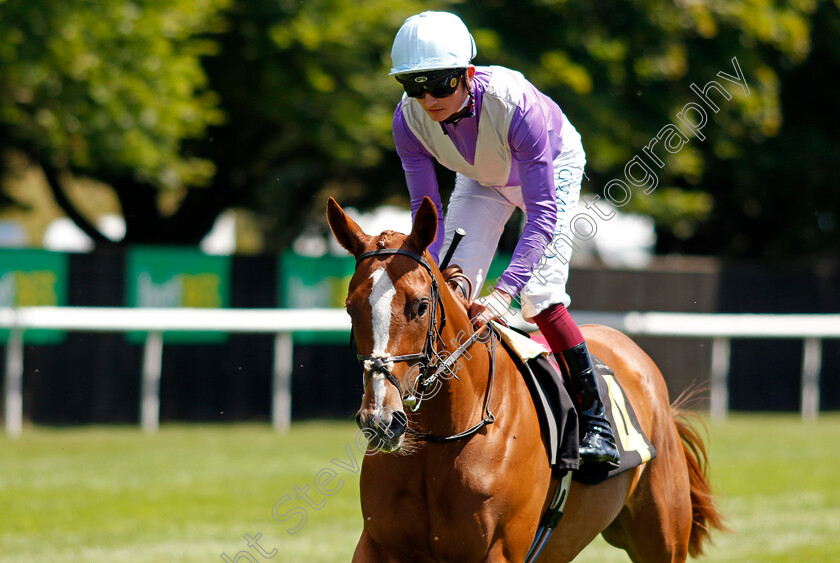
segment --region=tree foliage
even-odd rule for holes
[[[401,91],[387,74],[392,38],[405,17],[428,8],[457,12],[473,31],[479,50],[478,64],[501,64],[521,71],[559,103],[582,134],[588,159],[586,190],[604,197],[611,180],[622,179],[633,189],[624,209],[650,214],[657,220],[660,249],[788,261],[835,252],[840,238],[840,196],[832,189],[837,170],[837,86],[831,75],[840,60],[840,0],[795,0],[784,4],[768,0],[603,0],[485,0],[429,3],[389,0],[108,0],[0,0],[0,149],[21,151],[43,166],[65,211],[95,237],[95,231],[60,190],[62,174],[89,175],[110,184],[118,195],[127,221],[126,242],[198,243],[220,211],[234,205],[256,211],[270,249],[282,249],[321,208],[325,194],[340,194],[344,202],[365,206],[407,196],[390,133],[390,120]],[[688,103],[699,103],[691,85],[702,88],[713,79],[727,87],[731,100],[710,94],[719,106],[702,129],[702,140],[677,119]],[[654,166],[643,151],[669,123],[680,128],[688,139],[677,151],[662,152],[662,166]],[[652,167],[658,186],[649,192],[627,180],[626,168],[636,156]],[[162,212],[156,198],[166,189],[182,195],[179,209],[171,216]],[[744,73],[750,95],[718,73],[734,74],[733,59]]]
[[[88,175],[113,184],[119,195],[128,219],[133,210],[130,202],[145,188],[146,199],[154,202],[154,189],[180,189],[208,184],[214,173],[213,162],[183,154],[183,140],[204,136],[208,126],[222,121],[217,95],[209,89],[200,58],[213,53],[214,44],[201,35],[222,29],[221,10],[228,0],[131,1],[127,0],[92,1],[10,0],[0,3],[0,122],[2,148],[22,151],[33,161],[42,165],[60,204],[90,234],[102,240],[93,227],[74,210],[61,191],[62,174]],[[161,217],[138,212],[137,218],[149,222]],[[123,193],[121,185],[137,193]]]
[[[390,46],[396,29],[410,15],[424,8],[420,2],[396,2],[392,0],[309,0],[305,2],[279,2],[275,0],[239,1],[228,13],[230,32],[221,37],[222,51],[205,62],[214,89],[220,93],[227,121],[212,130],[208,140],[195,149],[211,158],[220,169],[220,181],[237,193],[236,202],[260,211],[262,223],[274,249],[287,245],[314,213],[321,217],[325,200],[316,196],[319,192],[343,193],[347,202],[370,205],[379,204],[388,192],[402,195],[405,190],[398,163],[394,158],[389,121],[401,92],[388,75]]]
[[[195,36],[223,23],[217,13],[226,0],[162,2],[40,2],[12,0],[1,3],[0,34],[0,116],[8,139],[55,165],[81,171],[117,173],[130,171],[164,187],[206,182],[212,172],[212,163],[193,163],[180,154],[182,139],[203,136],[207,126],[223,119],[214,93],[206,88],[206,79],[199,59],[213,50],[212,44]]]
[[[626,209],[653,214],[659,231],[660,251],[683,251],[777,260],[813,256],[836,248],[840,234],[835,224],[840,210],[827,168],[838,169],[825,157],[839,148],[828,118],[838,116],[829,100],[837,98],[837,85],[819,76],[838,63],[837,33],[840,22],[839,4],[830,0],[802,0],[780,4],[771,0],[670,2],[655,0],[588,2],[548,0],[523,4],[497,1],[470,3],[465,18],[481,28],[479,41],[484,47],[484,59],[520,69],[559,102],[581,132],[588,157],[589,189],[600,195],[612,179],[625,179],[625,166],[638,154],[658,175],[659,187],[649,195],[635,188]],[[690,85],[703,88],[711,79],[723,84],[733,97],[728,101],[712,93],[721,110],[716,113],[705,108],[710,121],[702,130],[704,141],[690,134],[676,117],[689,102],[700,102]],[[670,122],[680,127],[691,140],[674,154],[666,154],[663,169],[655,168],[641,150]],[[717,75],[720,70],[734,75],[732,59],[736,58],[749,85],[749,95]],[[808,201],[790,208],[791,193],[809,192]]]

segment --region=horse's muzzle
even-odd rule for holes
[[[396,451],[401,447],[403,438],[408,426],[407,416],[403,411],[384,408],[376,412],[366,409],[359,411],[356,416],[357,424],[366,436],[372,449],[389,452]]]

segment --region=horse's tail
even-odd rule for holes
[[[728,530],[722,515],[715,506],[714,497],[708,477],[708,457],[703,437],[697,427],[690,423],[689,419],[699,420],[699,416],[685,408],[686,403],[692,400],[698,392],[697,387],[683,393],[671,405],[672,416],[682,443],[689,475],[692,512],[692,525],[690,533],[688,550],[691,556],[696,557],[702,555],[706,543],[710,542],[711,529]]]

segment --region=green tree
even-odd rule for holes
[[[840,197],[832,185],[837,175],[837,84],[831,78],[839,60],[840,0],[771,1],[555,0],[420,3],[389,0],[179,0],[175,2],[0,0],[0,149],[18,149],[43,166],[64,210],[97,240],[104,240],[62,195],[62,174],[88,175],[114,186],[129,227],[125,242],[198,243],[223,208],[242,205],[257,212],[270,249],[284,248],[308,220],[321,214],[325,194],[340,194],[343,203],[364,206],[407,197],[399,162],[393,150],[389,123],[401,90],[388,75],[390,44],[406,16],[427,9],[446,9],[463,16],[479,46],[478,64],[501,64],[521,71],[560,104],[583,135],[588,157],[588,190],[602,196],[610,180],[624,178],[625,168],[667,124],[679,124],[676,117],[686,103],[698,101],[690,85],[702,87],[711,79],[724,83],[733,96],[708,118],[703,141],[693,136],[677,151],[662,155],[657,188],[648,195],[635,186],[625,208],[655,217],[661,251],[684,251],[787,261],[830,253],[839,246]],[[183,197],[175,214],[163,215],[156,199],[168,190]],[[717,75],[721,71],[731,74],[736,59],[748,83],[749,95]]]
[[[817,255],[837,248],[839,203],[830,183],[837,166],[827,155],[836,153],[837,142],[832,135],[836,86],[819,83],[819,77],[837,64],[838,2],[830,0],[802,0],[781,4],[766,0],[718,2],[666,2],[659,0],[576,2],[571,0],[446,2],[436,6],[407,6],[389,13],[385,2],[361,12],[355,2],[323,1],[298,6],[293,15],[272,27],[271,36],[287,61],[281,73],[294,86],[302,83],[305,102],[288,104],[299,114],[278,127],[301,150],[291,159],[282,159],[282,189],[257,191],[285,226],[293,223],[284,218],[311,208],[314,190],[339,191],[360,205],[379,203],[389,196],[405,196],[401,173],[391,147],[388,126],[399,92],[385,75],[391,39],[405,16],[426,9],[447,9],[464,17],[480,46],[477,64],[502,64],[521,71],[559,102],[582,133],[589,158],[587,189],[601,195],[611,179],[625,179],[625,168],[667,124],[676,124],[690,139],[675,153],[656,151],[663,159],[662,169],[645,160],[657,174],[658,187],[648,195],[635,186],[625,209],[652,215],[657,223],[660,252],[679,251],[782,261]],[[700,102],[690,85],[702,88],[713,79],[725,86],[733,99],[717,98],[719,112],[708,111],[703,141],[690,133],[677,117],[688,102]],[[743,73],[749,93],[720,77],[719,72],[736,75],[735,62]],[[808,196],[792,209],[789,203],[792,188]],[[300,179],[300,190],[288,182]]]
[[[200,57],[213,53],[214,43],[201,35],[222,30],[221,10],[228,0],[178,0],[169,2],[114,0],[102,1],[0,0],[0,151],[17,150],[42,167],[57,201],[71,218],[96,241],[108,242],[68,200],[61,185],[66,174],[94,177],[113,186],[119,198],[127,223],[126,242],[184,242],[196,239],[179,229],[191,207],[189,194],[177,214],[164,217],[156,204],[158,190],[189,190],[190,194],[202,192],[215,175],[212,161],[183,152],[183,140],[203,136],[209,126],[223,121],[216,94],[208,88]],[[208,228],[219,211],[211,211]]]
[[[127,227],[124,243],[198,244],[223,208],[240,205],[257,211],[270,250],[285,247],[314,213],[321,214],[319,190],[342,191],[350,202],[373,204],[387,191],[401,194],[398,162],[384,158],[391,146],[390,117],[399,92],[387,75],[392,34],[407,16],[422,9],[421,3],[389,0],[316,0],[303,3],[279,0],[183,0],[173,3],[120,0],[99,3],[90,1],[0,0],[0,126],[3,132],[2,149],[21,150],[43,167],[58,203],[73,220],[98,243],[110,242],[77,210],[61,188],[64,174],[88,175],[112,186],[120,200]],[[157,200],[163,191],[181,197],[176,213],[164,215]],[[366,189],[371,185],[384,186],[381,191]]]
[[[674,154],[668,154],[658,174],[659,187],[648,195],[636,187],[625,209],[651,214],[656,219],[661,251],[684,251],[777,260],[805,257],[836,249],[840,232],[836,224],[840,206],[831,182],[838,165],[828,155],[837,153],[836,116],[837,84],[825,77],[838,64],[839,3],[831,0],[801,0],[779,4],[770,0],[669,2],[658,0],[583,2],[555,0],[521,3],[495,0],[471,3],[458,8],[476,32],[481,60],[517,68],[558,101],[581,132],[588,157],[589,189],[600,195],[612,179],[624,179],[624,167],[645,148],[663,126],[673,123],[688,131],[676,117],[686,103],[699,101],[690,84],[703,88],[712,79],[724,84],[733,97],[728,102],[717,96],[720,112],[709,111],[702,141],[687,132],[690,141]],[[732,59],[736,58],[749,85],[749,95],[716,75],[720,70],[734,75]],[[803,201],[790,205],[794,193],[804,195]]]
[[[723,144],[708,151],[711,165],[707,167],[703,184],[715,199],[715,212],[685,247],[687,251],[706,252],[710,250],[732,257],[807,265],[827,259],[837,267],[840,263],[840,193],[837,188],[840,165],[836,155],[840,154],[840,113],[836,106],[840,93],[840,84],[833,75],[840,66],[840,2],[830,1],[791,3],[812,10],[809,20],[795,29],[804,36],[799,42],[802,49],[769,54],[767,65],[755,68],[755,75],[777,91],[777,101],[771,112],[773,128],[753,134],[742,134],[734,147]],[[774,28],[764,33],[786,37]]]
[[[390,121],[401,92],[388,75],[390,46],[395,32],[404,19],[428,5],[418,2],[387,0],[309,0],[303,3],[272,0],[240,0],[228,13],[229,31],[220,39],[222,50],[204,61],[214,90],[219,93],[227,121],[212,128],[207,139],[194,145],[195,150],[213,161],[218,169],[216,181],[232,192],[237,204],[258,211],[269,249],[283,249],[312,218],[322,218],[326,195],[340,195],[345,203],[365,206],[378,204],[390,195],[404,196],[405,191],[398,160],[394,157]]]

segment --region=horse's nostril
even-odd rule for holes
[[[392,416],[392,425],[397,424],[403,426],[407,425],[407,417],[405,413],[401,411],[395,411]]]
[[[356,413],[355,418],[356,423],[359,428],[362,429],[364,428],[364,423],[363,423],[361,411],[360,411]]]
[[[407,427],[407,417],[405,413],[401,411],[397,411],[393,413],[391,422],[388,429],[389,434],[396,437],[402,435],[406,431]]]

